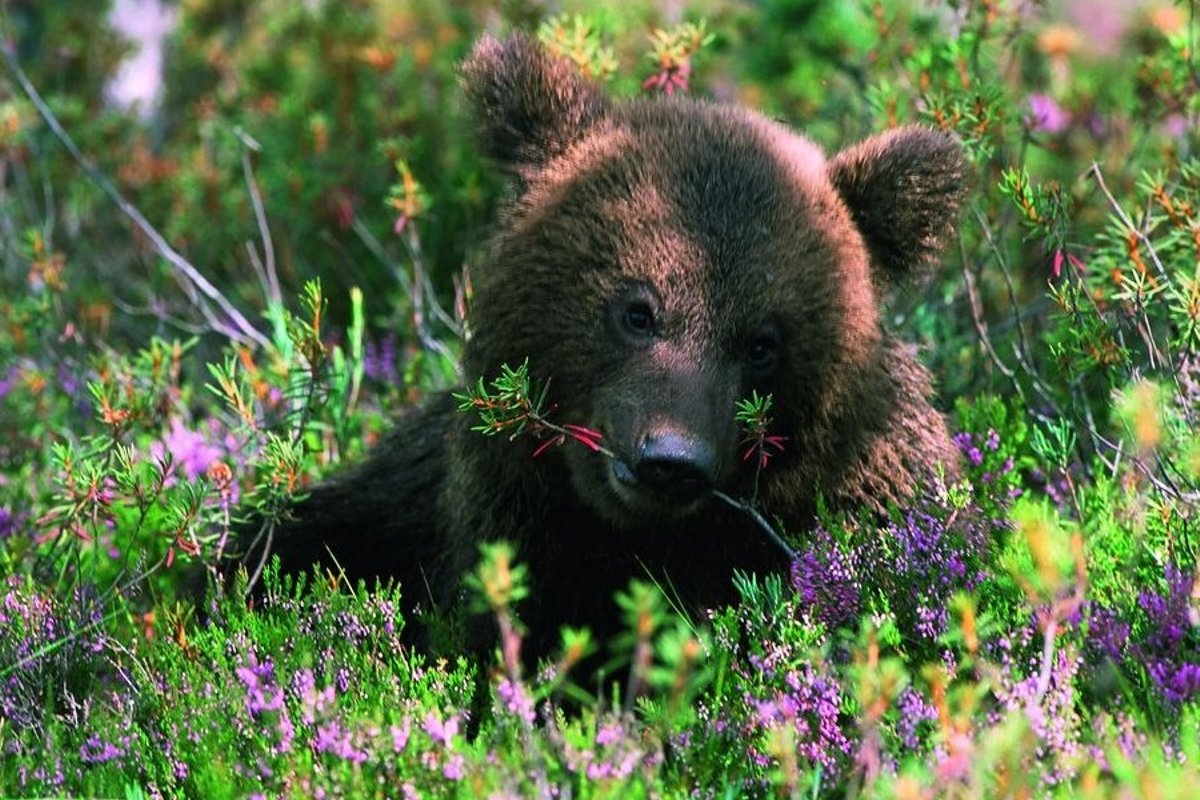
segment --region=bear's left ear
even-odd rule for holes
[[[486,35],[480,39],[462,67],[462,84],[474,114],[481,144],[486,153],[506,169],[515,172],[523,167],[540,165],[583,136],[591,126],[607,113],[610,102],[600,89],[586,78],[568,61],[550,54],[539,42],[523,33],[513,33],[501,41]]]
[[[828,165],[830,179],[847,206],[869,249],[876,275],[895,282],[904,279],[931,265],[954,235],[969,188],[970,170],[961,144],[949,134],[927,128],[907,127],[872,137],[837,154]]]

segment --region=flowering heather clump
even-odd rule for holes
[[[800,590],[773,579],[738,581],[744,600],[743,606],[713,616],[715,656],[725,664],[727,684],[723,698],[701,697],[694,726],[676,743],[697,784],[707,787],[715,780],[737,788],[737,793],[757,797],[773,784],[787,793],[809,784],[822,787],[836,786],[848,775],[857,746],[854,721],[845,713],[850,703],[849,692],[835,665],[821,655],[832,639],[817,617],[823,612],[806,608]],[[694,753],[703,753],[707,747],[739,755],[722,770],[712,774],[713,765],[696,763]],[[698,796],[721,796],[719,792],[707,792]]]
[[[873,574],[879,576],[888,593],[889,603],[902,629],[931,642],[946,632],[949,615],[949,602],[956,593],[974,590],[985,577],[982,566],[988,560],[990,545],[989,536],[984,524],[976,520],[960,519],[956,527],[947,527],[946,522],[933,514],[921,511],[907,511],[899,521],[893,521],[879,534],[877,547],[868,547],[865,560]]]
[[[845,530],[823,523],[806,535],[790,568],[791,582],[801,614],[832,629],[854,624],[868,610],[876,609],[893,615],[902,632],[931,644],[946,632],[950,601],[957,593],[973,591],[985,580],[993,546],[991,529],[999,523],[988,521],[979,507],[949,512],[942,502],[926,499],[921,506],[899,513],[883,526],[872,530],[864,523]],[[959,434],[959,442],[971,442],[968,434]],[[999,438],[993,430],[987,438],[998,443]],[[838,537],[831,530],[841,530]]]
[[[261,722],[268,718],[276,719],[274,730],[276,737],[274,747],[280,752],[288,752],[291,748],[295,732],[284,704],[284,691],[275,683],[274,666],[269,658],[260,663],[255,655],[251,653],[244,665],[235,668],[235,673],[245,691],[245,703],[246,711],[255,722]]]
[[[932,505],[926,510],[911,510],[874,532],[857,531],[849,535],[849,545],[836,540],[825,526],[818,527],[805,542],[791,568],[792,583],[801,611],[832,629],[855,622],[867,608],[877,607],[891,611],[902,631],[930,643],[946,632],[949,602],[956,593],[974,590],[984,579],[991,543],[986,523],[963,514],[949,528]]]
[[[923,740],[922,732],[930,727],[924,724],[937,721],[938,717],[937,710],[922,694],[911,687],[906,687],[898,698],[896,707],[898,712],[896,732],[903,746],[910,751],[917,751]]]
[[[104,741],[98,736],[94,735],[89,737],[79,749],[80,761],[86,765],[97,765],[124,758],[128,756],[132,737],[128,736],[121,737],[117,742]]]
[[[32,586],[26,579],[13,575],[4,580],[0,606],[0,718],[36,737],[60,706],[83,702],[94,687],[94,680],[105,672],[103,655],[105,634],[101,627],[101,609],[94,596],[79,589],[71,600],[61,601]],[[32,740],[25,745],[35,746]]]
[[[519,721],[526,726],[532,726],[535,719],[534,701],[527,688],[521,683],[510,678],[502,678],[495,688],[495,695],[499,708]]]
[[[1088,650],[1096,656],[1103,656],[1119,664],[1126,656],[1131,628],[1130,623],[1121,617],[1115,610],[1092,604],[1087,605],[1088,634],[1087,643]]]
[[[1131,648],[1131,654],[1146,670],[1166,702],[1176,705],[1200,695],[1200,626],[1197,621],[1200,605],[1195,598],[1193,572],[1169,564],[1165,570],[1166,591],[1144,591],[1139,594],[1138,605],[1145,616],[1143,633]]]
[[[796,754],[811,767],[819,766],[824,774],[835,781],[846,765],[846,760],[855,748],[843,729],[844,721],[841,716],[842,688],[836,678],[811,665],[806,665],[798,669],[789,670],[781,676],[784,686],[763,699],[747,697],[755,712],[749,721],[747,733],[754,739],[761,740],[785,729],[788,741],[794,744]]]
[[[1009,642],[1002,640],[998,645],[998,679],[994,691],[1002,709],[1019,713],[1037,741],[1031,755],[1044,771],[1042,778],[1048,784],[1056,784],[1073,779],[1079,773],[1087,754],[1082,743],[1083,726],[1077,703],[1075,682],[1083,661],[1074,647],[1063,647],[1054,654],[1048,673],[1044,669],[1045,665],[1031,658],[1028,664],[1015,659],[1008,647]]]
[[[862,553],[860,548],[845,549],[832,537],[825,526],[816,529],[806,541],[805,546],[791,566],[791,581],[802,613],[808,614],[831,629],[855,621],[861,612],[860,582],[864,574],[864,566],[858,562]]]
[[[1200,640],[1192,572],[1170,563],[1164,570],[1165,589],[1148,589],[1138,592],[1135,609],[1126,609],[1137,620],[1131,624],[1130,617],[1122,617],[1122,610],[1093,604],[1088,609],[1087,651],[1096,659],[1106,658],[1130,676],[1144,671],[1160,699],[1175,711],[1184,703],[1200,695]]]
[[[651,738],[647,738],[643,726],[630,716],[615,712],[603,714],[583,725],[573,725],[551,734],[561,751],[559,756],[567,773],[574,776],[584,785],[593,784],[597,787],[616,787],[633,784],[638,777],[652,775],[662,762],[662,751]]]

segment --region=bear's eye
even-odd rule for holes
[[[779,348],[779,337],[773,326],[760,331],[752,341],[748,353],[748,364],[756,372],[760,374],[771,373],[777,364]]]
[[[648,337],[654,333],[654,314],[649,304],[643,301],[635,301],[626,306],[623,319],[626,329],[635,336]]]

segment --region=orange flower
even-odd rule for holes
[[[1039,36],[1037,42],[1038,49],[1045,54],[1053,58],[1060,58],[1068,56],[1078,51],[1081,43],[1081,38],[1077,30],[1062,24],[1048,26]]]

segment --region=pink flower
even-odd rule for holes
[[[426,733],[435,741],[449,747],[452,743],[453,738],[458,734],[459,720],[453,716],[444,722],[440,720],[436,714],[431,711],[424,720],[423,727]]]
[[[1059,105],[1053,98],[1045,94],[1034,94],[1029,96],[1030,111],[1026,118],[1026,122],[1031,131],[1046,133],[1052,135],[1058,135],[1067,130],[1071,122],[1071,115]]]
[[[176,466],[181,469],[188,480],[193,480],[205,474],[210,465],[224,456],[224,452],[220,448],[209,443],[203,433],[187,429],[178,419],[172,419],[171,428],[161,443],[156,443],[151,446],[151,454],[156,460],[166,452],[170,454]]]
[[[394,752],[398,753],[404,750],[407,745],[410,733],[411,724],[410,720],[406,718],[403,722],[403,726],[391,726],[390,730]]]

